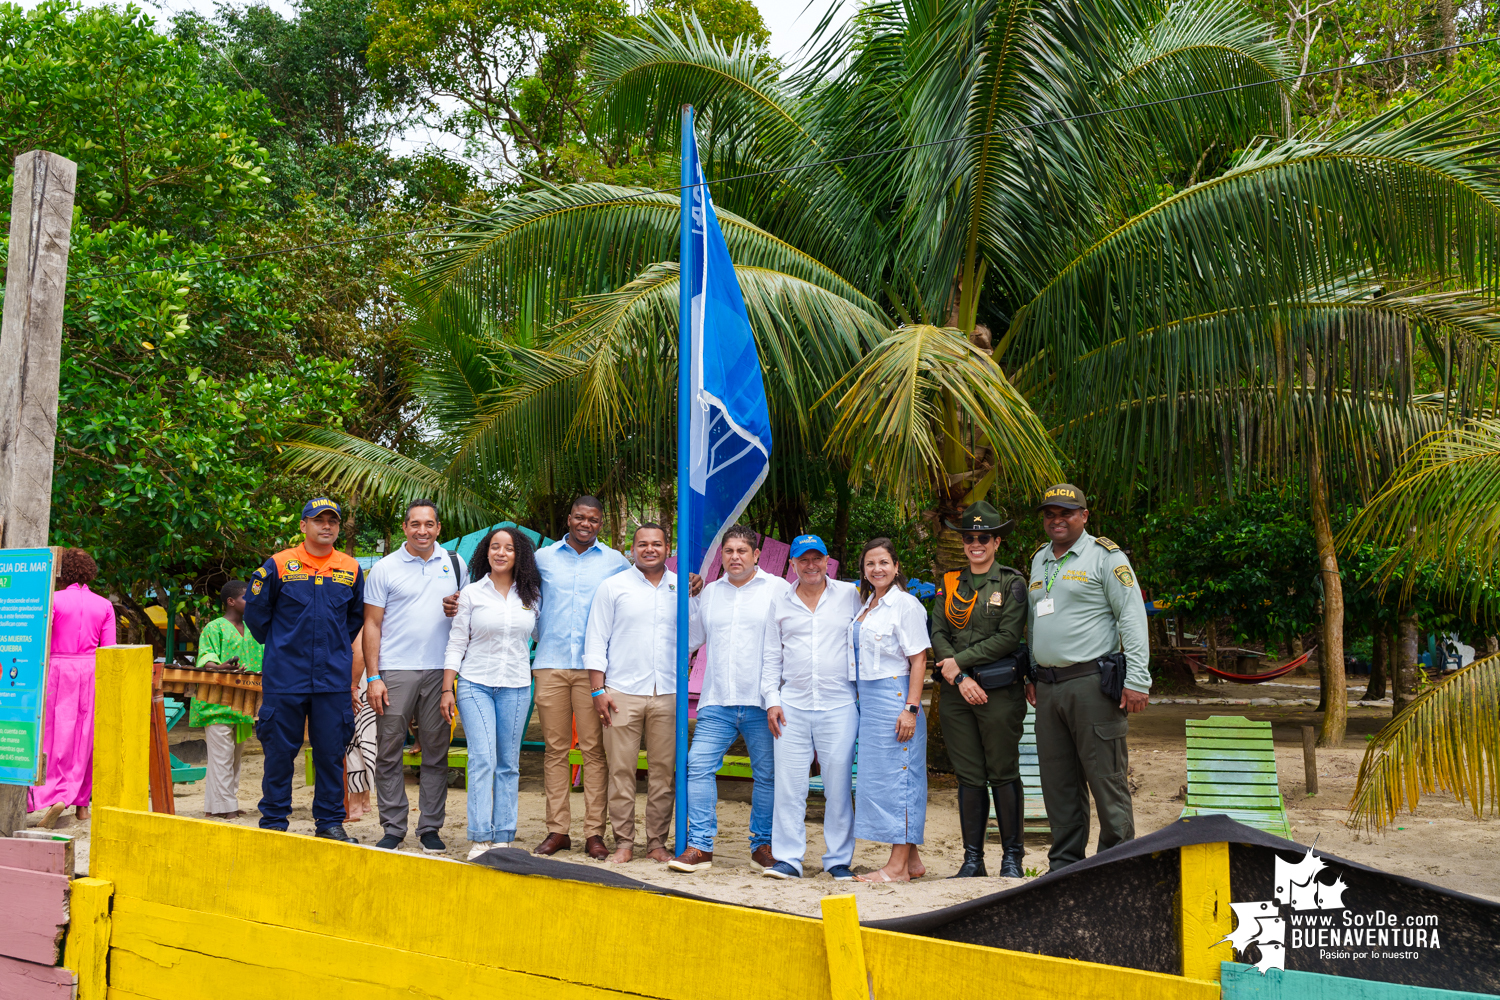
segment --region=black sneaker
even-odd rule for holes
[[[446,845],[440,838],[436,832],[429,832],[420,835],[419,839],[423,852],[431,854],[442,853],[446,851]]]
[[[316,837],[324,839],[329,839],[349,843],[358,843],[358,840],[348,835],[340,823],[317,830]]]
[[[386,834],[374,845],[378,848],[388,850],[395,850],[401,843],[403,838],[398,837],[390,834]]]

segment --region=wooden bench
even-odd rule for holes
[[[1024,832],[1030,834],[1050,834],[1041,788],[1035,730],[1035,709],[1028,704],[1020,746],[1020,768],[1024,791],[1024,805],[1023,822]],[[998,823],[991,795],[990,818],[992,827],[998,830]]]
[[[1279,786],[1270,723],[1236,716],[1216,716],[1203,720],[1187,720],[1187,795],[1182,817],[1223,814],[1244,824],[1290,840],[1291,830]]]

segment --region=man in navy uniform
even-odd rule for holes
[[[332,500],[322,496],[305,504],[300,523],[304,542],[272,556],[252,576],[243,620],[256,640],[264,645],[262,702],[255,729],[264,749],[263,797],[260,802],[261,828],[286,831],[291,807],[292,777],[305,726],[312,745],[316,782],[312,809],[317,837],[355,843],[344,829],[342,761],[354,729],[350,688],[352,644],[363,623],[363,574],[353,557],[334,548],[341,526],[341,507]]]

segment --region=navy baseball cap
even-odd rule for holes
[[[312,518],[325,511],[330,511],[341,520],[342,514],[340,505],[328,497],[318,497],[309,501],[303,508],[301,517],[305,519]]]
[[[820,537],[812,534],[807,534],[795,537],[791,545],[791,558],[796,558],[810,551],[814,551],[826,555],[827,551],[826,545]]]

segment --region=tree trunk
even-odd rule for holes
[[[1217,624],[1216,619],[1209,619],[1205,631],[1205,660],[1208,666],[1219,670]],[[1219,678],[1215,678],[1216,683]]]
[[[1386,695],[1387,677],[1389,670],[1391,643],[1389,631],[1384,625],[1378,625],[1373,636],[1373,659],[1370,677],[1363,700],[1370,701],[1383,699]]]
[[[1418,683],[1418,621],[1414,611],[1408,608],[1402,615],[1399,621],[1398,653],[1396,667],[1391,679],[1392,683],[1393,717],[1416,698]]]
[[[1180,611],[1174,610],[1173,617],[1174,621],[1175,637],[1174,645],[1180,647],[1186,645],[1184,621]]]
[[[838,560],[842,566],[849,564],[848,537],[850,512],[852,493],[848,482],[847,471],[840,468],[830,469],[832,483],[836,497],[836,506],[833,537],[830,544],[830,556]],[[859,568],[855,567],[852,576],[858,578]]]
[[[346,552],[351,556],[357,555],[357,515],[358,495],[354,494],[349,497],[346,507],[346,516],[340,530],[345,540]]]
[[[1314,446],[1309,464],[1309,483],[1312,505],[1312,519],[1323,585],[1323,626],[1319,654],[1320,674],[1324,680],[1325,709],[1319,741],[1319,746],[1338,746],[1342,744],[1347,726],[1347,702],[1343,636],[1344,622],[1344,604],[1341,581],[1329,515],[1327,493],[1322,470],[1320,449]]]
[[[1485,656],[1493,656],[1500,652],[1500,636],[1492,635],[1485,636]]]

